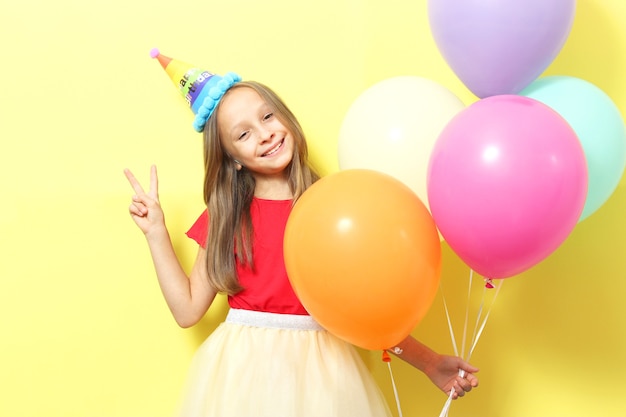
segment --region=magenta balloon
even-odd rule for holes
[[[479,100],[456,115],[443,130],[433,149],[429,163],[427,183],[428,196],[432,215],[444,239],[460,258],[475,271],[488,278],[508,278],[537,264],[559,247],[576,225],[585,203],[587,186],[587,170],[583,149],[573,129],[558,113],[539,101],[525,97],[512,95],[501,95]]]
[[[462,82],[479,98],[503,94],[517,94],[535,80],[551,63],[558,54],[568,37],[574,20],[576,0],[428,0],[429,22],[434,39],[445,60]]]

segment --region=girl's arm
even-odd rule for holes
[[[133,174],[128,170],[123,171],[135,192],[129,211],[132,218],[145,235],[151,254],[160,287],[169,308],[178,324],[182,327],[189,327],[197,323],[204,315],[215,298],[216,293],[208,284],[206,272],[206,252],[203,248],[199,249],[191,274],[187,276],[176,255],[165,223],[164,216],[158,197],[158,180],[156,167],[152,165],[151,170],[149,191],[145,192]]]
[[[426,374],[433,383],[448,395],[454,388],[453,398],[457,398],[468,392],[474,387],[478,386],[478,378],[473,374],[480,370],[458,357],[438,354],[411,336],[409,336],[390,351],[400,358]],[[463,376],[459,375],[459,371],[463,371]]]

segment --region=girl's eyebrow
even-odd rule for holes
[[[230,136],[237,136],[237,131],[241,129],[241,126],[245,124],[245,120],[241,120],[243,121],[239,121],[233,125],[229,132]],[[256,111],[264,110],[267,109],[267,110],[271,110],[270,106],[265,102],[263,102],[257,107]]]

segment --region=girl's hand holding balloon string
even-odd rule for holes
[[[455,399],[463,396],[473,388],[478,386],[478,379],[474,374],[479,369],[457,357],[437,354],[433,361],[429,363],[427,368],[424,371],[431,381],[445,393],[449,395],[453,388],[452,398]]]
[[[448,396],[453,389],[452,398],[464,397],[465,393],[478,386],[478,378],[474,375],[479,369],[458,357],[438,354],[411,336],[409,336],[395,348],[390,350],[403,360],[425,373],[431,381]]]

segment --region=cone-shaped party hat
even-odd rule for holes
[[[185,99],[196,116],[193,125],[194,129],[199,132],[203,130],[206,122],[213,112],[218,102],[230,87],[241,80],[240,76],[234,73],[230,72],[222,76],[217,75],[184,62],[162,55],[156,47],[150,51],[150,56],[157,59],[181,94]]]

